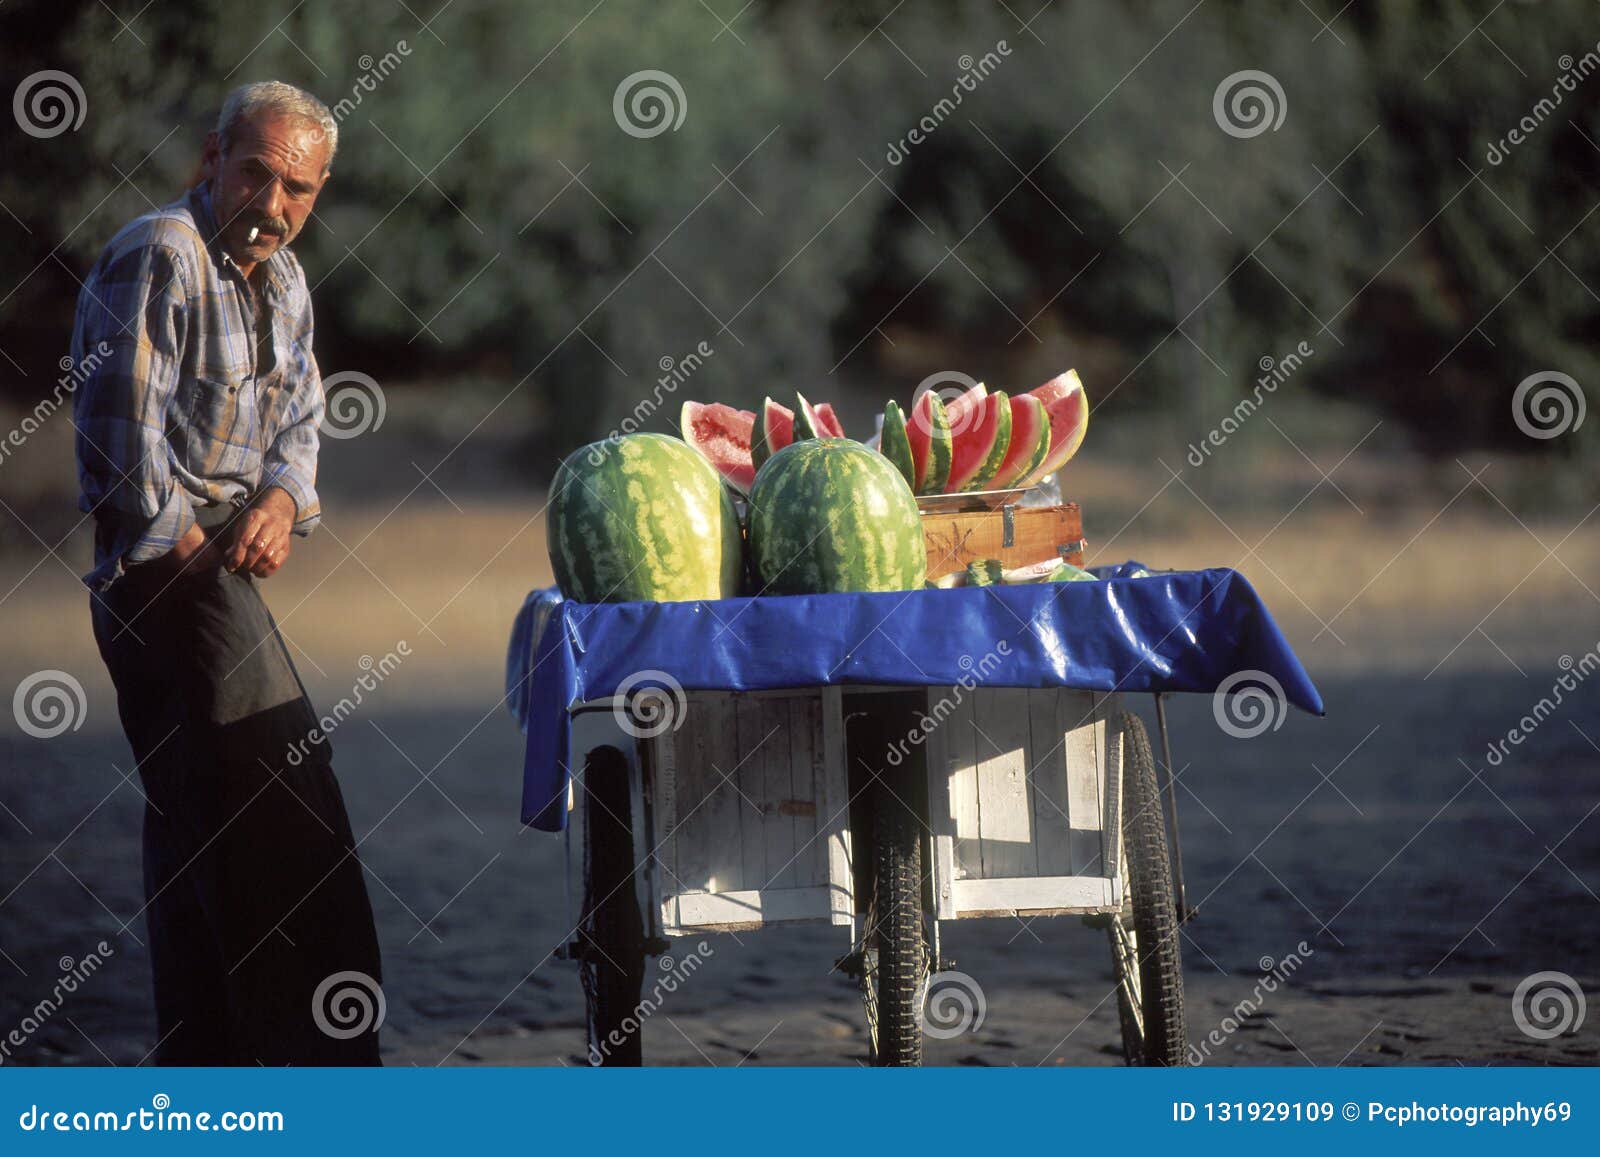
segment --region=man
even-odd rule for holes
[[[376,1064],[377,1029],[349,1034],[351,985],[377,989],[380,960],[369,900],[326,738],[258,587],[287,563],[293,534],[308,535],[321,517],[314,481],[324,399],[312,347],[312,310],[304,274],[288,247],[313,211],[337,146],[337,125],[321,101],[287,84],[265,81],[232,91],[204,148],[200,182],[179,201],[135,220],[115,236],[84,283],[73,336],[74,360],[96,368],[74,395],[81,508],[95,518],[95,567],[87,576],[96,641],[117,690],[119,714],[145,788],[144,880],[161,1064]]]

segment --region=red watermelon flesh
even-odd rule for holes
[[[953,436],[958,440],[967,429],[978,422],[977,416],[988,393],[986,385],[979,382],[960,396],[946,404],[947,417]]]
[[[985,396],[974,414],[965,419],[967,430],[955,434],[957,424],[952,420],[953,441],[951,469],[945,489],[946,494],[960,492],[978,481],[978,476],[986,472],[991,476],[997,465],[996,455],[1004,456],[1007,447],[999,442],[1002,437],[1009,439],[1010,414],[1009,399],[1002,393]],[[966,401],[965,396],[955,404]]]
[[[680,416],[680,429],[683,439],[696,449],[716,468],[723,479],[746,494],[754,479],[755,469],[750,452],[756,414],[719,403],[705,404],[687,400],[683,405]]]
[[[1050,424],[1045,404],[1039,397],[1029,394],[1010,398],[1011,428],[1008,449],[999,469],[989,483],[989,488],[998,490],[1015,487],[1046,460],[1051,444]]]
[[[757,470],[770,457],[793,441],[793,411],[775,402],[769,397],[764,400],[763,408],[753,436],[752,457]]]
[[[1046,476],[1059,470],[1076,453],[1084,438],[1089,418],[1089,407],[1083,386],[1075,370],[1070,370],[1030,392],[1030,396],[1038,398],[1043,402],[1050,421],[1050,449],[1045,459],[1024,478],[1020,485],[1033,485]]]
[[[815,406],[814,411],[824,433],[828,436],[842,438],[846,437],[844,429],[831,404],[825,402]]]

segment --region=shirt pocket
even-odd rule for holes
[[[251,445],[250,432],[254,406],[254,379],[247,375],[218,375],[186,378],[178,389],[176,414],[183,451],[180,458],[190,471],[202,477],[237,470],[241,457]]]

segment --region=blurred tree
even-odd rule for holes
[[[1447,5],[1327,5],[1326,27],[1311,5],[1053,3],[1036,13],[976,2],[735,5],[569,0],[532,7],[502,0],[438,6],[304,3],[280,13],[206,0],[129,14],[101,4],[0,10],[7,77],[58,67],[81,81],[90,109],[81,130],[42,140],[8,130],[0,257],[0,368],[11,394],[38,395],[64,345],[77,281],[116,226],[184,188],[223,93],[245,79],[275,76],[311,87],[340,112],[341,146],[334,177],[298,250],[315,285],[324,372],[356,368],[395,381],[470,370],[502,383],[504,400],[485,420],[523,424],[540,437],[530,465],[544,474],[560,452],[642,413],[650,428],[670,428],[683,395],[752,404],[796,389],[843,400],[854,424],[932,371],[954,368],[1023,388],[1069,364],[1085,365],[1098,404],[1164,409],[1196,432],[1212,425],[1257,378],[1257,363],[1308,341],[1318,352],[1297,383],[1364,400],[1404,423],[1433,451],[1508,439],[1509,394],[1526,374],[1548,367],[1600,381],[1591,344],[1600,263],[1588,214],[1600,189],[1600,78],[1583,78],[1549,119],[1495,166],[1484,156],[1558,81],[1561,57],[1595,51],[1589,7],[1576,1],[1478,11]],[[1223,131],[1213,105],[1220,84],[1245,69],[1269,73],[1284,93],[1281,126],[1249,137]],[[675,130],[629,132],[615,109],[620,85],[647,69],[670,74]],[[704,340],[713,351],[685,385],[670,370]],[[1594,421],[1557,451],[1593,444]]]

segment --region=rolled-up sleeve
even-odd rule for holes
[[[84,512],[91,513],[110,544],[106,559],[84,579],[91,588],[102,589],[122,574],[126,565],[162,557],[188,532],[194,521],[191,498],[175,480],[165,433],[178,384],[188,325],[189,274],[181,254],[165,246],[151,245],[128,251],[97,273],[80,297],[73,342],[74,372],[82,377],[74,395],[77,460]]]
[[[320,373],[312,351],[314,326],[308,293],[296,325],[294,344],[295,357],[287,369],[289,398],[284,414],[284,422],[264,455],[261,488],[277,486],[290,495],[298,508],[293,529],[297,535],[308,536],[321,520],[320,502],[315,488],[319,447],[319,428],[324,417],[325,403]]]

